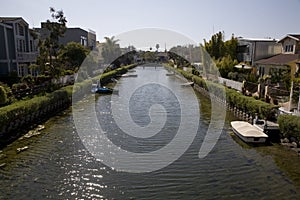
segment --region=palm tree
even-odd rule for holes
[[[121,54],[121,50],[119,44],[117,44],[118,41],[120,41],[113,36],[111,38],[107,37],[104,37],[106,41],[105,42],[103,46],[102,53],[102,55],[106,64],[110,64],[111,63],[118,58]]]

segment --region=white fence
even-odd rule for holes
[[[225,86],[230,87],[239,91],[242,91],[242,87],[243,83],[241,82],[239,82],[227,79],[220,77],[219,78],[219,83],[222,84],[227,85]]]
[[[76,73],[72,75],[68,75],[62,76],[57,79],[52,79],[52,83],[56,84],[60,83],[58,84],[66,85],[74,83],[75,80],[77,76],[77,73]]]

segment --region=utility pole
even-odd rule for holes
[[[293,89],[293,80],[291,83],[290,96],[289,102],[288,111],[292,110],[291,109],[292,103]]]

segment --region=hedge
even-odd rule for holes
[[[137,65],[129,65],[112,71],[84,81],[74,84],[74,86],[70,85],[70,86],[63,87],[51,93],[47,93],[46,95],[42,96],[37,96],[28,100],[24,100],[18,101],[14,103],[0,108],[0,133],[3,126],[18,119],[22,119],[24,117],[32,114],[39,110],[43,109],[49,105],[55,104],[58,101],[65,101],[67,98],[70,103],[71,101],[72,95],[77,97],[81,97],[87,92],[85,91],[90,91],[91,86],[92,82],[98,80],[102,78],[112,77],[118,74],[126,71],[131,68],[135,67]]]
[[[165,66],[170,69],[175,70],[181,74],[186,78],[193,81],[196,84],[200,87],[203,88],[218,97],[222,99],[224,95],[224,89],[225,87],[226,101],[230,106],[234,106],[240,110],[244,111],[244,112],[249,114],[253,117],[255,117],[256,112],[260,118],[263,118],[270,119],[274,118],[277,111],[278,107],[262,101],[254,99],[253,97],[244,96],[244,95],[240,93],[233,89],[227,88],[222,85],[209,81],[205,80],[202,78],[191,73],[184,71],[180,69],[176,69],[172,67],[168,66]]]
[[[15,120],[23,118],[25,116],[30,115],[34,113],[39,110],[41,110],[48,106],[53,104],[61,100],[70,99],[72,92],[71,90],[70,90],[72,86],[68,86],[64,88],[62,88],[51,93],[49,93],[44,96],[40,96],[27,100],[18,101],[10,105],[3,107],[0,108],[0,127],[2,127]]]
[[[291,115],[279,115],[278,120],[279,127],[280,129],[281,134],[282,132],[283,137],[289,138],[293,137],[300,141],[300,117]]]
[[[116,69],[102,74],[92,79],[94,82],[94,80],[98,80],[100,79],[101,84],[107,84],[105,83],[110,82],[111,78],[113,78],[118,75],[126,73],[128,70],[133,68],[137,66],[137,64],[132,64],[127,66],[121,67]]]

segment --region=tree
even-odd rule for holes
[[[146,62],[154,62],[156,58],[155,53],[150,51],[146,51],[145,53],[144,51],[143,58]]]
[[[205,39],[204,42],[204,46],[205,50],[209,53],[211,57],[217,60],[217,59],[222,58],[225,54],[224,38],[224,34],[221,32],[217,32],[219,33],[214,34],[208,42]]]
[[[215,34],[214,34],[208,42],[205,39],[204,42],[204,47],[206,51],[210,54],[210,56],[216,60],[229,55],[233,60],[237,59],[237,47],[238,43],[237,38],[234,37],[234,34],[232,34],[232,36],[230,40],[226,41],[224,41],[224,32],[219,32]]]
[[[40,68],[44,71],[48,71],[52,76],[59,76],[61,71],[58,67],[56,62],[53,61],[53,57],[56,60],[59,47],[59,38],[63,36],[66,30],[66,25],[67,21],[63,11],[62,10],[56,11],[54,8],[50,7],[50,11],[52,19],[52,21],[48,20],[46,21],[45,26],[45,27],[48,31],[48,37],[44,40],[39,42],[40,52],[40,54],[38,58],[38,62],[42,67]]]
[[[74,71],[79,68],[82,63],[90,51],[90,50],[86,48],[80,44],[75,42],[71,42],[59,50],[58,54],[58,58],[61,64],[63,64],[65,70],[72,70]]]
[[[234,69],[233,67],[237,64],[238,64],[237,59],[237,47],[238,43],[237,38],[235,38],[233,33],[231,39],[227,41],[224,41],[224,32],[219,32],[215,34],[214,34],[208,42],[204,40],[205,45],[203,46],[206,50],[215,61],[221,75],[221,76],[226,78],[229,77],[229,72],[231,77],[235,76]]]
[[[233,60],[237,59],[237,50],[238,42],[237,38],[234,37],[234,35],[233,33],[231,39],[225,42],[224,44],[225,50],[224,48],[225,52],[226,57],[227,56],[229,55]]]
[[[156,44],[156,48],[158,52],[159,46],[159,44]]]
[[[234,66],[238,64],[238,61],[236,59],[232,59],[230,55],[226,55],[228,56],[225,56],[221,58],[216,61],[216,65],[218,68],[221,76],[225,78],[228,78],[229,73],[234,71]]]
[[[121,54],[121,49],[119,45],[119,44],[116,43],[120,40],[116,40],[114,36],[110,37],[112,38],[106,37],[104,37],[106,41],[105,42],[102,49],[102,55],[106,64],[110,64],[111,63],[118,58]]]

